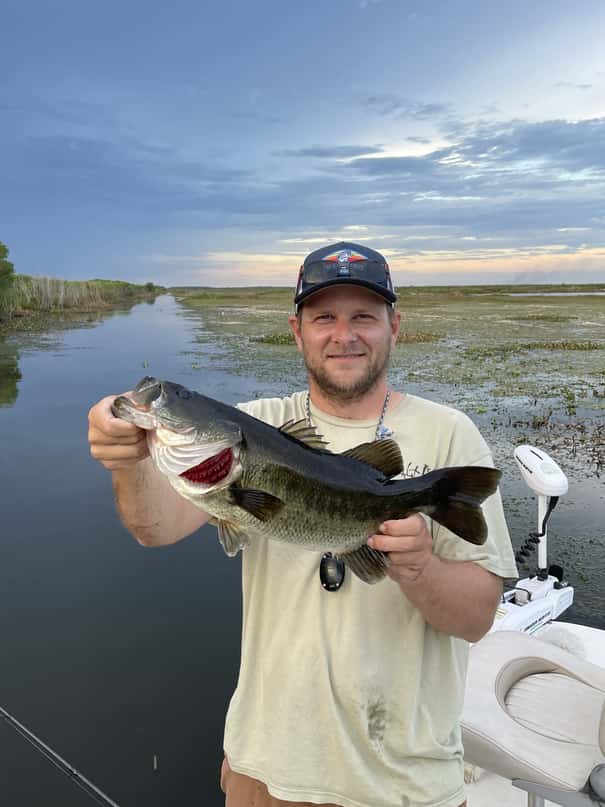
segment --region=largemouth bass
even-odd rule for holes
[[[181,495],[211,516],[218,529],[220,540],[228,556],[234,556],[257,536],[283,541],[306,549],[328,551],[341,559],[362,580],[371,584],[385,577],[388,560],[384,553],[370,548],[366,542],[383,521],[422,512],[472,544],[483,544],[488,532],[480,504],[496,490],[501,473],[494,468],[473,466],[438,469],[410,480],[393,479],[403,468],[399,447],[392,439],[367,443],[337,455],[326,450],[322,437],[304,420],[273,427],[233,407],[173,383],[145,377],[130,396],[118,396],[113,403],[113,414],[146,430],[152,461]]]

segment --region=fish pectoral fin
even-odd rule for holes
[[[316,429],[313,425],[309,425],[306,419],[296,421],[290,420],[283,424],[279,429],[282,433],[295,438],[306,445],[316,449],[325,450],[328,443],[325,439]]]
[[[261,521],[267,521],[280,510],[284,506],[284,502],[280,499],[267,492],[261,490],[242,488],[236,485],[232,485],[230,491],[234,502],[239,506]]]
[[[348,553],[335,555],[341,560],[350,568],[353,573],[363,581],[370,584],[376,583],[385,577],[388,565],[388,555],[382,551],[373,549],[366,544],[364,544],[358,549]]]
[[[342,453],[343,455],[363,462],[375,468],[383,473],[386,477],[391,477],[402,472],[403,468],[403,462],[401,452],[398,445],[394,440],[388,439],[361,444]]]
[[[249,538],[247,534],[236,525],[230,522],[223,520],[218,520],[216,524],[218,528],[219,538],[221,544],[226,554],[230,557],[234,557],[241,550],[245,549],[249,542]]]

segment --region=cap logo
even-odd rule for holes
[[[342,266],[346,267],[349,263],[368,260],[368,257],[356,251],[348,250],[341,250],[332,253],[322,258],[323,261],[334,263],[338,263],[339,267]]]

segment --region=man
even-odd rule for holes
[[[482,505],[490,532],[484,546],[473,546],[421,515],[385,522],[367,543],[389,554],[388,578],[375,585],[365,584],[328,557],[275,541],[255,541],[244,551],[242,658],[238,684],[228,711],[224,741],[225,755],[221,780],[228,807],[323,804],[350,807],[459,807],[464,804],[462,747],[459,727],[469,642],[478,641],[490,628],[502,591],[502,579],[517,574],[498,493]],[[389,435],[399,443],[406,467],[419,474],[443,465],[491,465],[490,451],[472,422],[459,411],[388,388],[387,365],[399,331],[400,319],[388,267],[382,255],[358,244],[339,243],[312,252],[301,267],[290,325],[307,367],[309,389],[285,398],[258,400],[241,407],[273,425],[306,417],[337,452]],[[90,410],[91,454],[112,470],[118,509],[126,527],[145,545],[169,544],[197,530],[209,517],[178,496],[151,464],[142,431],[110,416],[111,395]]]

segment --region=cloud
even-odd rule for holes
[[[407,119],[426,120],[448,114],[450,110],[450,105],[441,103],[425,103],[402,98],[393,94],[386,93],[367,96],[361,100],[362,104],[371,111],[381,116],[386,117]]]
[[[513,121],[506,123],[484,123],[467,132],[456,145],[442,150],[440,154],[441,158],[469,164],[492,168],[505,165],[507,171],[522,165],[525,172],[532,168],[543,172],[548,168],[560,171],[605,171],[605,117],[574,122],[562,120],[553,120],[538,122]]]
[[[587,90],[592,88],[593,86],[592,84],[584,83],[575,83],[567,81],[559,81],[554,85],[555,87],[564,88],[583,90]]]
[[[279,156],[298,157],[308,157],[332,159],[341,159],[352,158],[366,155],[383,153],[383,147],[379,145],[373,146],[356,145],[324,146],[317,145],[294,150],[286,150],[275,153]]]

